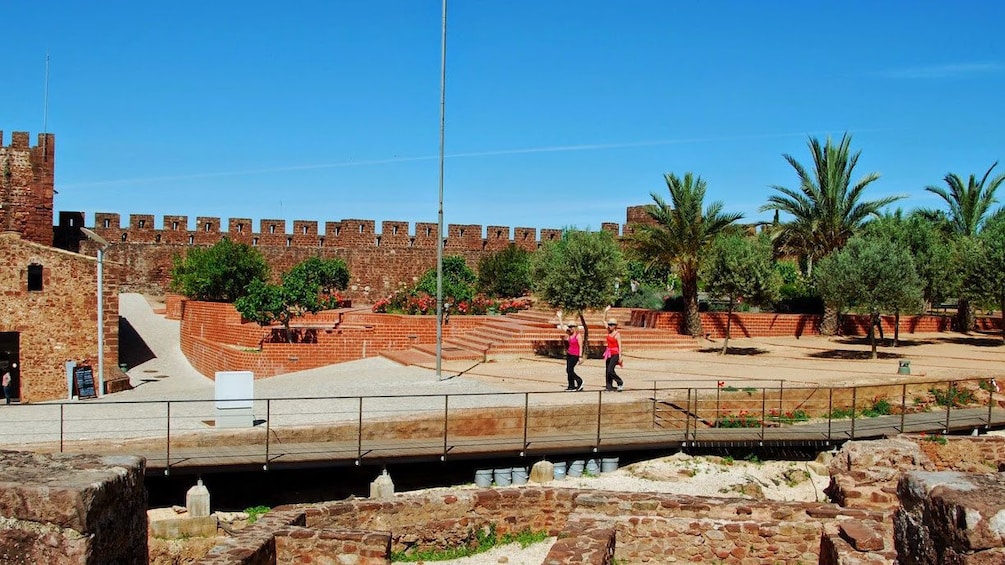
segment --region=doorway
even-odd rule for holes
[[[19,352],[19,332],[0,332],[0,374],[9,369],[11,374],[11,379],[10,391],[12,401],[20,401],[20,370],[21,366]]]

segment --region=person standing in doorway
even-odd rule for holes
[[[607,330],[606,343],[606,349],[604,354],[606,370],[605,375],[607,391],[623,391],[623,380],[617,375],[616,368],[621,365],[622,343],[617,320],[609,316],[610,306],[607,306],[604,311],[605,322]]]
[[[560,309],[557,314],[558,322],[558,328],[564,331],[564,338],[567,343],[566,352],[566,369],[568,384],[566,391],[579,391],[583,390],[583,379],[576,374],[575,367],[582,362],[582,358],[586,352],[586,345],[583,341],[583,335],[578,325],[574,323],[565,324],[562,319],[562,312]]]
[[[11,386],[12,378],[9,366],[5,371],[2,377],[2,386],[5,399],[7,405],[11,404],[11,392],[10,388]]]

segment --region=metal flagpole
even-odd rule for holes
[[[439,153],[439,196],[437,246],[437,263],[436,356],[435,363],[437,380],[441,380],[443,325],[443,245],[444,241],[443,224],[444,153],[445,121],[445,88],[446,74],[447,0],[442,0],[441,68],[440,87],[440,130]]]

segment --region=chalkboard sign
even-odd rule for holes
[[[78,398],[97,398],[92,367],[88,366],[76,366],[73,371],[75,384],[77,391]]]

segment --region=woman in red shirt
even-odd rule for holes
[[[606,349],[604,355],[606,362],[606,371],[605,375],[607,391],[623,391],[623,381],[617,374],[615,370],[620,364],[620,358],[622,351],[622,343],[617,320],[609,317],[610,305],[604,310],[607,331],[606,342]],[[613,383],[617,383],[616,388]]]

